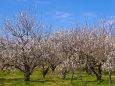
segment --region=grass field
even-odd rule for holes
[[[0,86],[81,86],[81,82],[79,77],[77,73],[74,76],[73,82],[72,84],[70,80],[71,78],[71,73],[68,74],[66,78],[67,79],[62,79],[61,75],[54,73],[49,72],[46,76],[46,78],[44,79],[42,78],[40,70],[37,70],[37,68],[31,76],[31,81],[27,82],[24,81],[24,77],[22,73],[16,70],[15,73],[14,73],[10,71],[0,72]],[[96,81],[96,79],[95,75],[89,76],[84,72],[83,73],[83,80],[84,86],[107,86],[109,85],[108,82],[109,84],[108,80],[108,76],[107,74],[103,74],[102,77],[102,81]],[[113,74],[112,77],[112,86],[115,86],[115,74]]]

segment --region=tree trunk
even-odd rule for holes
[[[82,77],[80,74],[81,86],[83,86],[83,82]]]
[[[63,78],[64,79],[65,79],[67,74],[67,70],[65,70],[62,72]]]
[[[101,64],[99,64],[97,70],[95,67],[91,67],[92,72],[93,71],[96,76],[97,80],[101,80],[102,75],[101,71],[102,72],[101,68]]]
[[[30,81],[30,74],[31,76],[30,70],[30,66],[26,64],[25,65],[25,74],[24,72],[25,81]]]
[[[67,73],[63,74],[63,79],[67,78],[66,77],[66,74]]]
[[[97,73],[96,76],[97,80],[101,80],[101,75]]]
[[[71,83],[72,83],[74,75],[74,72],[72,72]]]
[[[56,67],[54,64],[50,64],[52,65],[50,66],[52,70],[53,73]]]
[[[43,65],[43,71],[42,75],[43,73],[43,77],[44,79],[49,70],[49,66],[45,69]]]
[[[24,75],[25,79],[25,81],[30,81],[30,74],[29,73],[25,73]]]
[[[79,73],[81,82],[81,86],[83,86],[83,84],[82,73],[81,69],[80,68]]]
[[[111,86],[111,70],[109,70],[109,86]]]
[[[86,65],[85,71],[86,69],[86,72],[88,75],[89,76],[93,75],[91,73],[91,69],[89,69]]]

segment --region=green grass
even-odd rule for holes
[[[0,86],[81,86],[81,84],[80,77],[79,79],[77,72],[74,76],[73,82],[72,84],[70,80],[71,78],[71,73],[68,74],[66,78],[67,79],[62,79],[61,75],[60,74],[56,74],[54,73],[48,72],[48,74],[47,74],[45,79],[43,79],[41,75],[41,71],[37,69],[36,69],[32,75],[31,76],[31,81],[27,82],[24,81],[24,77],[22,73],[21,72],[16,70],[14,73],[10,71],[1,72],[0,70]],[[95,75],[89,76],[84,72],[83,73],[83,80],[84,86],[108,86],[109,81],[108,80],[108,75],[105,71],[102,76],[102,81],[96,81],[96,79]],[[113,73],[112,78],[112,86],[115,86],[115,76]]]

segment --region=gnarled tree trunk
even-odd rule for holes
[[[50,66],[52,70],[53,73],[56,67],[56,65],[52,64]]]
[[[30,74],[29,73],[25,73],[24,75],[25,79],[25,81],[30,81]]]
[[[94,73],[96,76],[97,80],[101,80],[102,76],[102,72],[101,67],[103,65],[100,64],[96,67],[98,68],[96,68],[92,66],[91,69]]]

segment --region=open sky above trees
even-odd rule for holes
[[[90,24],[94,23],[95,22],[103,17],[107,19],[108,21],[110,20],[114,21],[115,19],[115,0],[0,0],[0,18],[6,16],[10,17],[10,20],[13,16],[11,15],[17,14],[18,11],[24,10],[28,8],[35,8],[37,13],[40,20],[44,20],[44,22],[48,25],[52,24],[52,25],[55,29],[64,28],[70,28],[77,23],[79,24],[83,24],[83,22],[87,19]],[[0,21],[0,25],[1,23],[3,21]]]

